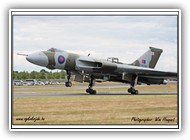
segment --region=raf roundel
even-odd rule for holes
[[[58,58],[58,60],[59,64],[63,64],[65,61],[65,59],[61,54]]]

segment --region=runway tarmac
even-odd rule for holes
[[[127,96],[134,96],[149,95],[177,95],[177,93],[165,93],[159,92],[161,93],[140,93],[137,95],[132,95],[128,93],[98,93],[94,95],[92,95],[85,93],[68,93],[70,94],[64,93],[55,93],[57,94],[51,93],[14,93],[14,97],[19,98],[24,98],[39,97],[57,97],[72,96],[70,97],[74,96],[72,97],[81,96],[114,96],[112,95],[116,96],[114,95]]]

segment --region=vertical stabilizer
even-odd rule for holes
[[[152,47],[149,47],[149,50],[146,52],[139,58],[130,65],[132,65],[141,67],[154,68],[155,68],[155,67],[160,56],[163,51],[164,50]]]

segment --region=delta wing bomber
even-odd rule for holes
[[[165,84],[165,80],[170,79],[177,79],[177,73],[173,72],[160,71],[154,69],[163,50],[149,46],[149,50],[146,52],[134,62],[130,64],[119,62],[119,58],[110,57],[106,60],[97,59],[89,56],[84,56],[52,48],[46,51],[37,52],[32,54],[26,55],[26,59],[33,64],[45,67],[49,69],[57,69],[66,70],[67,76],[67,81],[65,84],[67,88],[73,86],[70,80],[71,74],[75,75],[75,81],[82,82],[89,82],[89,86],[86,90],[87,93],[92,94],[96,94],[96,91],[92,89],[96,82],[112,81],[116,82],[120,82],[130,84],[131,87],[128,90],[129,93],[134,94],[138,94],[138,90],[135,89],[135,85],[143,83],[148,85],[155,84]]]

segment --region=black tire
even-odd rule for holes
[[[89,92],[89,94],[96,94],[96,90],[90,89]]]
[[[72,85],[72,83],[70,82],[66,82],[65,85],[67,87],[71,87]]]
[[[133,93],[133,95],[137,93],[133,92],[131,92],[132,95]]]
[[[135,94],[138,94],[139,93],[138,90],[135,90]]]
[[[72,86],[72,82],[71,82],[68,83],[70,88]]]
[[[129,88],[128,91],[130,94],[132,92],[131,88]]]
[[[86,93],[90,93],[90,89],[86,89]]]
[[[138,94],[138,90],[134,90],[130,93],[132,94],[134,94],[132,95]]]
[[[96,94],[96,90],[93,90],[93,94]]]

